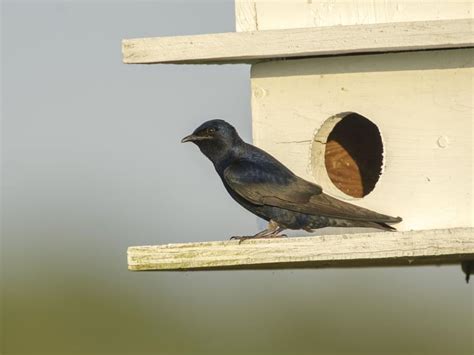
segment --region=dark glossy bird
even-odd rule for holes
[[[223,120],[216,119],[205,122],[191,134],[182,139],[182,143],[187,142],[192,142],[198,146],[202,153],[210,159],[229,194],[241,205],[246,209],[269,222],[268,227],[254,236],[232,237],[241,240],[252,238],[264,238],[281,237],[279,233],[286,229],[302,229],[310,232],[314,229],[326,227],[368,227],[386,230],[395,230],[389,224],[401,222],[402,218],[388,216],[338,200],[324,193],[321,186],[307,181],[297,176],[271,155],[260,149],[243,141],[233,126]]]

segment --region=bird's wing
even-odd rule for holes
[[[259,164],[247,161],[239,161],[226,168],[223,175],[225,182],[239,195],[253,204],[274,206],[302,213],[343,219],[368,221],[384,223],[396,223],[402,219],[384,215],[341,201],[323,193],[320,186],[309,182],[292,174],[280,176],[278,168],[271,164]]]

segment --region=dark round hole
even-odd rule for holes
[[[328,137],[325,149],[325,166],[329,177],[336,187],[346,194],[358,198],[363,197],[370,193],[374,188],[381,174],[383,161],[383,144],[379,130],[376,125],[366,118],[356,113],[349,113],[340,121],[333,128]]]

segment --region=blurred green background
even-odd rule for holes
[[[466,285],[459,266],[397,268],[208,272],[127,272],[126,247],[133,245],[224,239],[233,234],[255,233],[259,227],[255,217],[230,200],[210,164],[194,146],[179,144],[180,139],[206,119],[220,117],[234,124],[247,141],[251,141],[249,67],[244,65],[210,66],[128,66],[121,63],[120,40],[125,38],[234,31],[234,6],[232,1],[196,2],[172,1],[2,1],[2,141],[1,354],[474,354],[473,285]]]

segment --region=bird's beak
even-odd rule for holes
[[[209,139],[212,137],[204,136],[200,136],[193,134],[192,134],[185,137],[181,140],[181,143],[192,142],[202,140]]]
[[[188,142],[193,141],[193,139],[195,136],[191,134],[192,135],[189,135],[185,137],[181,140],[181,143],[185,143]]]

